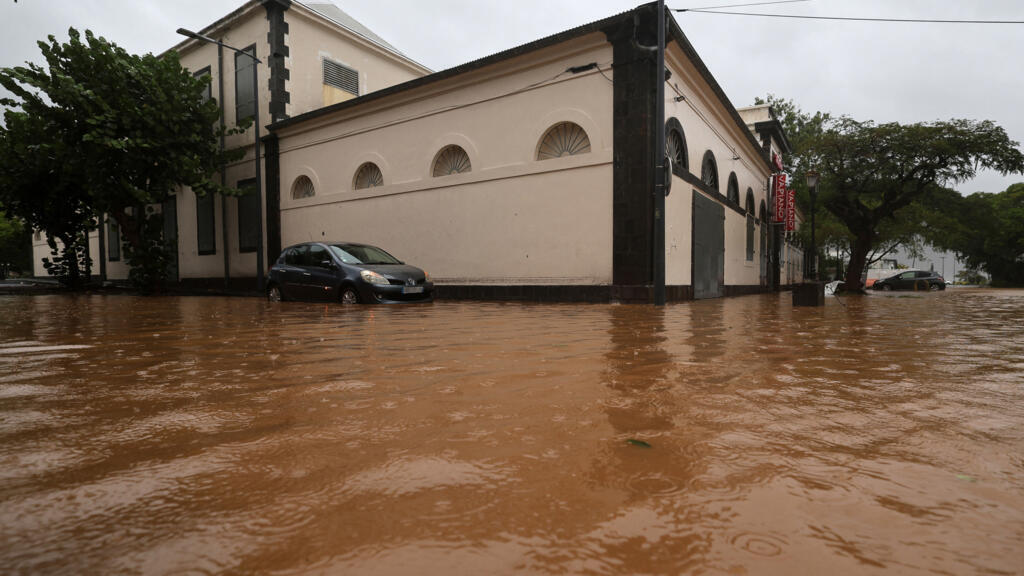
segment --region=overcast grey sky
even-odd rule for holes
[[[1004,127],[1014,141],[1024,141],[1024,78],[1021,61],[1024,56],[1024,25],[909,24],[798,20],[676,12],[677,21],[735,106],[750,105],[755,97],[773,93],[793,100],[804,110],[846,114],[860,120],[911,122],[956,118],[989,119]],[[334,0],[337,5],[410,57],[437,71],[630,9],[641,2],[625,0]],[[161,52],[178,42],[177,27],[199,30],[244,3],[237,0],[0,0],[0,67],[41,59],[35,42],[51,33],[65,39],[67,28],[90,29],[135,53]],[[805,2],[731,9],[737,11],[847,17],[998,20],[1024,21],[1024,0],[810,0]],[[1011,183],[1024,181],[1024,176],[987,173],[957,187],[961,192],[1002,191]],[[742,3],[746,0],[666,0],[672,9]]]

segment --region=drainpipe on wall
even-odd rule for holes
[[[222,215],[222,230],[223,244],[222,248],[224,257],[224,287],[227,291],[230,285],[230,269],[228,243],[229,236],[228,231],[227,197],[221,193]],[[225,116],[223,100],[224,87],[223,70],[223,47],[217,44],[218,56],[218,84],[220,111],[220,150],[223,155],[225,148],[225,137],[224,133],[225,125]],[[222,159],[220,170],[220,178],[222,187],[226,186],[226,165]]]
[[[654,260],[653,273],[654,279],[653,302],[657,307],[666,303],[665,268],[665,216],[666,178],[671,177],[665,173],[665,123],[664,100],[665,68],[665,9],[664,0],[657,0],[657,50],[655,70],[656,98],[655,128],[654,195],[654,241],[653,252]]]

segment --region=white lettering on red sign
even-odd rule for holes
[[[773,221],[777,223],[781,223],[785,221],[786,215],[786,174],[774,174],[773,179]]]
[[[786,222],[785,231],[795,231],[796,227],[795,193],[795,189],[790,189],[786,191],[787,203]]]

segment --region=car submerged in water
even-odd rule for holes
[[[346,304],[371,303],[426,302],[433,300],[433,284],[425,270],[404,263],[382,249],[372,245],[349,242],[308,242],[287,247],[268,271],[266,282],[268,299],[272,301],[296,300],[339,301]]]
[[[929,290],[945,290],[946,283],[943,277],[933,271],[907,270],[886,278],[875,281],[872,285],[872,289],[885,291],[896,290],[916,290],[920,291]]]

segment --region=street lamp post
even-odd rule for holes
[[[258,198],[257,205],[257,224],[258,230],[257,253],[257,286],[260,293],[264,291],[264,270],[262,184],[260,162],[260,132],[258,67],[262,62],[255,55],[223,43],[210,37],[187,30],[179,27],[176,32],[182,35],[202,42],[216,45],[247,56],[253,60],[254,125],[255,139],[254,148],[255,156],[254,160],[255,166],[256,193]],[[223,109],[223,99],[219,104]],[[228,246],[225,244],[225,253]]]
[[[811,230],[810,259],[810,275],[812,280],[817,281],[816,243],[815,232],[815,208],[817,192],[817,187],[819,179],[819,173],[814,170],[809,170],[806,174],[806,182],[810,192]]]

